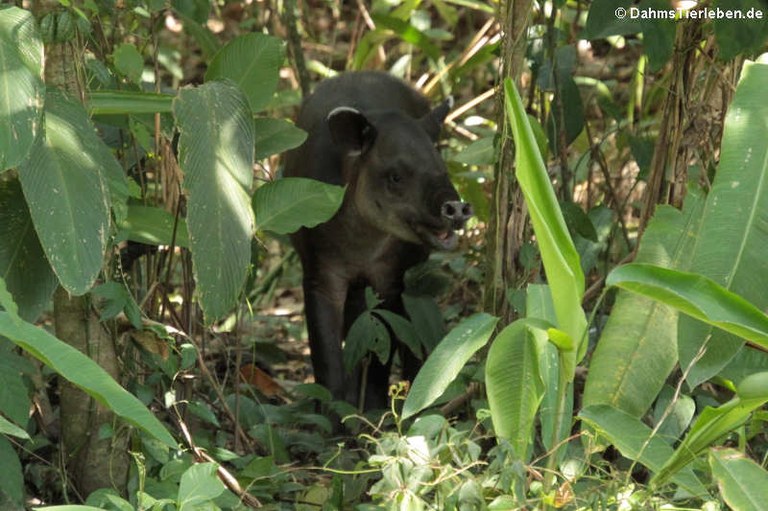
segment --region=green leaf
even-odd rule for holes
[[[613,270],[606,279],[606,285],[620,287],[672,306],[694,318],[744,338],[768,350],[768,316],[741,297],[728,291],[711,280],[698,274],[677,271],[646,264],[634,263],[621,266]]]
[[[217,476],[217,465],[213,463],[194,464],[182,474],[179,486],[179,491],[177,501],[177,506],[179,511],[193,510],[200,504],[208,503],[224,492],[225,486]]]
[[[484,313],[478,313],[464,320],[448,333],[429,356],[416,377],[403,406],[402,415],[403,420],[410,417],[429,406],[439,397],[456,377],[472,355],[486,344],[492,333],[499,319]]]
[[[489,165],[494,163],[497,157],[497,153],[494,147],[494,137],[488,136],[477,140],[471,143],[453,158],[453,161],[468,165]]]
[[[140,114],[167,113],[172,112],[173,96],[139,91],[91,91],[87,97],[87,109],[91,115],[100,115],[131,114],[136,115]]]
[[[759,0],[715,0],[711,7],[723,11],[739,11],[745,14],[752,12],[762,13],[760,20],[755,17],[736,20],[723,17],[713,19],[712,24],[720,52],[718,57],[724,61],[729,61],[740,55],[758,52],[763,46],[768,38],[768,6]]]
[[[496,336],[488,354],[485,373],[489,406],[496,436],[509,441],[516,456],[524,462],[528,461],[530,455],[536,414],[544,393],[544,383],[539,372],[539,348],[533,329],[537,328],[533,320],[523,319],[514,322],[506,327]]]
[[[265,184],[258,188],[253,198],[253,208],[255,212],[256,221],[259,228],[281,234],[286,234],[294,232],[302,227],[313,227],[331,219],[342,204],[344,196],[345,188],[306,178],[283,178]]]
[[[390,328],[399,341],[406,345],[414,355],[419,359],[423,359],[423,349],[417,332],[412,322],[400,315],[388,310],[380,309],[375,309],[373,312],[378,316],[382,318]]]
[[[760,373],[752,376],[756,381],[759,391],[755,393],[747,392],[748,396],[742,397],[738,395],[728,402],[716,408],[706,407],[696,419],[685,438],[675,450],[673,455],[668,457],[663,466],[656,473],[649,483],[653,485],[661,485],[674,476],[695,459],[706,449],[718,440],[742,425],[749,417],[753,411],[763,406],[768,400],[768,388],[765,384],[768,373]],[[752,385],[745,379],[747,386]]]
[[[110,377],[107,372],[87,356],[42,329],[23,321],[14,318],[6,312],[0,311],[0,335],[4,336],[91,396],[97,401],[111,410],[117,415],[173,449],[176,447],[175,441],[164,427],[136,397],[129,393]]]
[[[34,321],[49,303],[53,292],[59,283],[48,262],[35,232],[31,217],[25,201],[19,181],[15,179],[0,180],[0,255],[0,275],[5,281],[8,290],[18,306],[20,315],[26,320]]]
[[[254,121],[255,145],[256,150],[255,159],[260,160],[275,154],[281,153],[299,146],[307,139],[307,133],[290,122],[284,119],[264,118],[256,118]]]
[[[659,437],[651,437],[652,430],[638,419],[608,405],[594,405],[581,410],[579,417],[606,438],[626,457],[639,462],[654,472],[658,472],[667,460],[673,456],[673,449]],[[706,495],[707,491],[689,467],[683,467],[672,477],[672,481],[694,495]]]
[[[13,436],[26,440],[30,440],[29,434],[23,429],[17,426],[0,415],[0,434],[4,435]]]
[[[276,90],[279,77],[279,70],[284,58],[284,44],[280,39],[260,33],[251,33],[244,35],[238,36],[216,53],[206,72],[205,77],[206,81],[226,79],[230,80],[238,86],[248,99],[252,112],[257,112],[264,109],[272,98]]]
[[[584,290],[584,278],[578,254],[570,237],[561,211],[558,205],[546,168],[539,152],[537,144],[519,95],[511,80],[505,80],[505,107],[516,145],[515,159],[518,179],[528,208],[555,306],[559,327],[580,345],[578,351],[569,356],[567,371],[569,375],[573,374],[577,362],[584,354],[586,347],[585,339],[586,319],[580,303]]]
[[[0,394],[0,413],[18,425],[25,426],[29,419],[29,412],[31,404],[30,396],[31,392],[27,383],[34,372],[30,366],[29,360],[6,348],[12,345],[3,339],[3,346],[0,350],[0,389],[4,389]]]
[[[3,475],[0,479],[0,504],[9,504],[8,500],[10,500],[11,509],[24,509],[24,481],[21,463],[16,452],[9,441],[0,435],[0,471]]]
[[[661,69],[670,59],[673,53],[676,34],[676,26],[679,20],[669,19],[644,19],[639,22],[643,33],[643,42],[644,50],[648,58],[650,70],[655,72]],[[669,11],[670,5],[667,0],[643,0],[638,7],[641,11],[646,12],[652,11],[659,12]]]
[[[352,372],[356,364],[360,362],[367,353],[372,352],[376,354],[383,365],[388,360],[391,348],[391,342],[389,333],[386,327],[379,318],[370,311],[364,311],[352,324],[346,337],[343,353],[344,368],[348,373]]]
[[[100,271],[110,229],[110,195],[105,175],[122,174],[122,169],[110,151],[99,137],[81,105],[54,91],[49,91],[46,99],[45,134],[38,138],[29,159],[19,166],[19,176],[38,237],[48,259],[62,286],[74,295],[81,295],[88,290]]]
[[[25,160],[40,132],[45,88],[43,81],[43,45],[33,17],[30,12],[14,7],[2,7],[0,11],[0,172],[18,165]]]
[[[136,242],[152,245],[163,245],[170,246],[173,242],[175,246],[189,248],[189,242],[186,221],[180,217],[176,226],[175,239],[173,236],[175,217],[162,208],[132,204],[128,206],[127,215],[124,221],[118,224],[119,230],[115,241],[130,240]]]
[[[652,404],[677,362],[677,312],[669,306],[646,297],[621,290],[593,353],[584,392],[584,405],[609,404],[637,418],[642,417]],[[670,206],[658,207],[644,234],[639,246],[636,261],[640,263],[652,263],[667,267],[677,267],[684,264],[698,232],[704,201],[700,195],[690,189],[682,212]]]
[[[134,83],[140,84],[144,65],[144,60],[142,56],[134,45],[129,43],[121,43],[114,51],[112,56],[116,70]]]
[[[768,88],[768,64],[747,63],[726,117],[719,166],[701,218],[702,226],[690,251],[691,264],[686,270],[708,277],[724,288],[738,294],[762,311],[768,310],[768,258],[765,251],[768,243],[768,164],[768,104],[765,100],[765,92]],[[730,361],[743,343],[739,339],[687,318],[680,318],[678,331],[679,339],[678,348],[681,367],[687,368],[707,341],[707,348],[704,355],[688,373],[687,383],[692,387],[713,376]]]
[[[390,30],[405,42],[412,44],[420,49],[433,60],[437,60],[440,56],[440,50],[424,33],[419,30],[408,21],[385,15],[373,15],[373,19],[377,27]]]
[[[633,4],[632,0],[594,0],[591,4],[589,9],[588,16],[585,28],[581,36],[586,39],[591,40],[600,39],[616,35],[636,34],[642,30],[638,19],[632,19],[629,15],[629,8]],[[618,8],[623,8],[626,15],[622,17],[617,16]]]
[[[253,123],[246,99],[235,85],[223,82],[209,82],[197,88],[182,89],[174,102],[174,112],[180,132],[179,145],[179,163],[185,174],[184,185],[188,198],[188,214],[187,219],[194,270],[200,302],[208,322],[221,317],[233,307],[241,292],[251,260],[251,243],[254,233],[254,219],[249,194],[252,184],[252,170],[254,149]]]
[[[734,449],[712,449],[709,453],[708,459],[712,474],[720,490],[720,494],[731,509],[738,511],[762,511],[768,501],[768,472],[762,467],[748,458],[742,453]]]

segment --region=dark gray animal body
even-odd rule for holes
[[[449,106],[446,102],[431,111],[428,99],[401,81],[382,72],[345,73],[321,83],[302,106],[297,125],[308,132],[308,138],[302,146],[287,154],[285,176],[311,178],[328,183],[348,186],[343,205],[330,221],[311,229],[300,229],[291,239],[301,259],[304,275],[305,310],[315,379],[337,397],[357,404],[359,384],[352,375],[346,375],[342,362],[342,341],[353,322],[365,309],[364,289],[370,285],[383,301],[383,307],[402,314],[403,275],[408,268],[426,259],[431,249],[453,249],[458,241],[455,233],[472,213],[469,205],[461,202],[447,175],[445,167],[435,145]],[[385,406],[390,364],[381,364],[374,358],[369,366],[365,398],[366,408]]]

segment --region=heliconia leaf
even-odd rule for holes
[[[742,453],[734,449],[712,449],[709,453],[709,463],[713,477],[717,483],[720,490],[720,494],[731,509],[738,511],[762,511],[768,501],[768,472],[762,467],[748,458]]]
[[[81,104],[55,91],[49,91],[46,98],[45,119],[45,133],[37,139],[29,158],[19,168],[19,176],[38,237],[49,262],[63,287],[76,296],[88,291],[101,269],[109,233],[111,199],[106,176],[122,175],[122,169],[96,132]]]
[[[768,170],[768,106],[764,96],[768,88],[768,63],[746,63],[741,78],[726,117],[718,169],[701,218],[702,226],[690,253],[691,263],[686,269],[712,279],[719,285],[741,296],[762,311],[768,310],[768,258],[765,251],[768,246]],[[694,386],[717,374],[734,356],[743,343],[740,339],[688,318],[680,318],[678,349],[681,367],[687,368],[706,342],[706,352],[688,372],[687,383]]]
[[[587,324],[580,302],[584,291],[584,277],[577,252],[568,231],[534,135],[520,97],[512,81],[508,79],[504,83],[506,111],[516,145],[516,174],[527,205],[540,250],[543,264],[552,295],[559,327],[580,346],[568,359],[568,374],[573,374],[576,362],[582,357],[587,345],[583,342]]]
[[[42,117],[45,88],[43,80],[43,44],[32,13],[15,7],[1,7],[0,12],[0,172],[18,165],[26,159],[42,127]]]
[[[638,461],[652,471],[657,472],[661,470],[667,460],[673,456],[673,449],[659,437],[651,435],[652,430],[638,419],[608,405],[594,405],[581,410],[579,417],[611,442],[627,458]],[[684,466],[671,475],[673,482],[695,495],[706,495],[707,491],[690,468]]]
[[[750,341],[768,350],[768,316],[743,298],[727,290],[713,281],[698,274],[677,271],[646,264],[633,263],[618,267],[609,274],[606,280],[606,284],[635,292],[671,306],[694,318]]]
[[[282,178],[265,184],[258,188],[253,198],[253,206],[257,224],[260,229],[282,234],[292,233],[302,227],[313,227],[332,218],[343,202],[345,188],[306,178]]]
[[[529,319],[521,319],[507,326],[496,336],[488,354],[485,371],[488,400],[496,436],[508,440],[513,448],[515,455],[526,463],[530,454],[536,415],[544,393],[544,385],[539,370],[540,346],[533,332],[536,322]]]
[[[179,144],[179,161],[184,174],[184,187],[188,196],[187,221],[198,296],[207,321],[212,321],[223,316],[235,305],[244,284],[251,258],[251,242],[255,229],[249,193],[252,183],[252,170],[254,150],[253,123],[247,101],[238,88],[231,83],[213,81],[196,88],[182,89],[174,102],[174,113],[180,133]]]
[[[654,401],[677,362],[677,312],[671,307],[647,297],[620,290],[610,315],[590,360],[590,369],[583,396],[584,405],[609,404],[638,418],[644,415]],[[690,247],[698,232],[704,199],[691,190],[688,195],[682,212],[670,206],[658,207],[644,234],[639,246],[636,263],[652,263],[666,267],[679,267],[689,254]]]
[[[128,206],[127,215],[124,221],[118,223],[118,233],[115,241],[129,240],[152,245],[169,245],[173,242],[175,246],[189,248],[189,240],[186,221],[180,217],[176,223],[176,235],[174,240],[173,236],[175,217],[163,209],[155,207],[132,204]]]

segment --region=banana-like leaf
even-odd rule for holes
[[[542,343],[534,334],[534,329],[544,333],[549,326],[540,320],[522,319],[512,323],[506,327],[496,336],[488,354],[485,371],[488,401],[496,436],[508,440],[518,458],[527,463],[530,454],[536,415],[544,393],[544,386],[539,369],[540,352],[547,343],[546,336]]]
[[[734,449],[712,449],[709,454],[709,464],[714,478],[720,490],[720,494],[731,509],[738,511],[762,511],[768,501],[768,472],[762,467],[748,458],[742,453]]]
[[[677,363],[677,312],[670,306],[621,289],[592,356],[584,393],[584,405],[609,404],[638,418],[645,414],[662,388],[668,376]],[[670,206],[658,207],[640,242],[636,262],[656,264],[665,267],[679,267],[684,264],[700,226],[700,219],[704,201],[700,194],[690,189],[682,212]]]
[[[182,89],[174,102],[174,113],[180,133],[179,145],[180,165],[184,172],[184,187],[188,197],[188,211],[187,222],[199,300],[208,323],[223,316],[234,306],[242,290],[251,258],[251,241],[255,231],[253,214],[249,194],[252,184],[252,171],[254,148],[252,115],[245,97],[236,86],[228,82],[213,81],[196,88]]]
[[[128,206],[127,215],[124,221],[118,223],[118,232],[115,242],[127,240],[153,245],[169,245],[173,242],[175,246],[189,248],[189,238],[185,219],[180,218],[175,222],[175,217],[163,209],[155,207],[133,204]],[[174,239],[174,227],[176,222],[176,234]]]
[[[652,430],[638,419],[609,405],[594,405],[581,410],[579,417],[606,438],[626,457],[637,461],[654,472],[659,472],[667,460],[673,456],[673,448],[657,436],[651,436]],[[707,495],[706,489],[689,467],[681,467],[678,471],[670,475],[672,481],[694,495]]]
[[[161,113],[171,113],[174,97],[169,95],[137,91],[103,91],[91,91],[87,98],[87,109],[91,115],[116,115],[121,114],[130,115]]]
[[[0,11],[0,172],[20,164],[26,158],[39,134],[42,124],[42,116],[45,87],[42,77],[43,73],[43,44],[32,13],[15,7],[2,7]]]
[[[736,396],[730,401],[716,408],[706,407],[697,418],[683,441],[675,450],[673,455],[668,457],[662,468],[658,470],[650,482],[651,486],[663,484],[682,470],[706,449],[719,439],[723,437],[744,423],[755,410],[763,406],[768,400],[768,372],[752,374],[744,379],[738,386]]]
[[[620,287],[648,297],[671,306],[694,318],[750,341],[768,350],[768,316],[748,301],[718,285],[713,281],[698,274],[677,271],[646,264],[633,263],[618,267],[609,274],[606,280],[607,285]]]
[[[690,266],[686,269],[712,279],[721,286],[738,294],[762,310],[768,309],[768,260],[767,254],[768,240],[768,145],[768,103],[765,99],[768,88],[768,64],[749,63],[743,68],[742,76],[726,118],[718,170],[702,216],[702,227],[692,251]],[[698,353],[704,343],[708,342],[705,354],[688,373],[688,385],[694,386],[717,374],[731,359],[744,342],[739,339],[688,318],[680,318],[678,348],[681,367],[687,367]]]

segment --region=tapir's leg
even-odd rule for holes
[[[312,362],[316,382],[328,388],[336,399],[346,399],[345,372],[343,367],[341,342],[343,331],[343,317],[347,286],[346,282],[327,274],[318,276],[313,272],[305,273],[303,284],[305,299],[305,310]]]

